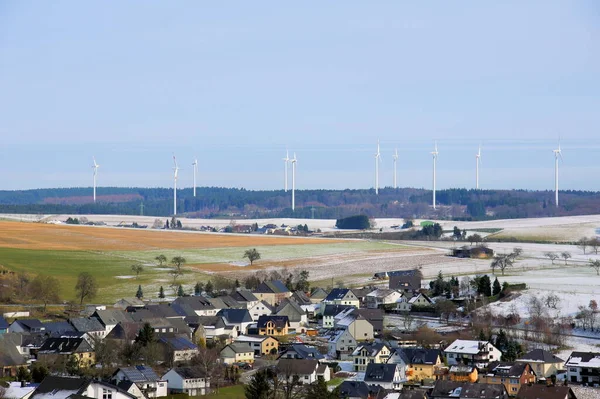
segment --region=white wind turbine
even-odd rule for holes
[[[376,195],[378,195],[379,187],[379,164],[381,161],[380,146],[379,141],[378,139],[377,146],[377,152],[375,155],[375,191]]]
[[[177,186],[178,174],[179,168],[174,155],[173,156],[174,166],[173,171],[174,169],[174,215],[178,214],[177,213]]]
[[[196,181],[196,177],[198,166],[197,168],[198,163],[197,159],[194,159],[194,162],[192,163],[193,169],[193,197],[196,197],[196,185],[197,187]]]
[[[289,157],[289,153],[287,149],[286,150],[286,157],[282,159],[284,162],[284,192],[287,192],[288,190],[288,164],[289,164],[291,160]]]
[[[431,152],[431,153],[433,157],[433,200],[432,202],[434,211],[436,208],[436,163],[438,154],[437,143],[436,141],[435,143],[435,147],[433,152]]]
[[[479,189],[479,169],[481,162],[481,146],[480,144],[478,151],[478,152],[476,155],[476,189]]]
[[[296,168],[297,160],[296,155],[294,152],[294,156],[290,161],[292,165],[292,211],[296,210],[295,209],[295,188],[296,172]]]
[[[393,174],[393,184],[395,190],[397,187],[397,161],[399,157],[398,154],[397,147],[393,156],[393,163],[394,167]]]
[[[558,199],[559,191],[559,156],[561,161],[563,160],[562,155],[560,144],[560,140],[557,149],[553,150],[555,157],[555,204],[558,208],[559,204],[559,197]]]
[[[96,183],[97,171],[100,166],[96,162],[95,157],[93,157],[93,167],[92,165],[93,173],[93,201],[95,204],[96,200]]]

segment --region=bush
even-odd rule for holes
[[[362,230],[367,229],[371,227],[370,221],[368,216],[364,215],[357,215],[348,217],[345,218],[337,219],[336,224],[337,229],[357,229]]]

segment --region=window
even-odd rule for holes
[[[519,380],[517,379],[510,379],[510,383],[513,384],[519,384]]]
[[[577,369],[573,368],[570,368],[569,371],[572,372],[577,372]]]
[[[103,389],[103,394],[102,399],[112,399],[112,392],[111,390]]]

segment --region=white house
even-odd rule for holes
[[[341,360],[349,360],[350,356],[357,346],[357,342],[352,335],[348,330],[337,330],[333,331],[328,340],[328,354],[333,358]]]
[[[403,384],[407,382],[406,373],[406,366],[401,364],[379,363],[371,363],[367,365],[365,373],[364,382],[370,385],[378,385],[389,390],[402,390]]]
[[[331,377],[331,373],[329,367],[326,365],[321,365],[316,359],[304,359],[282,358],[277,362],[277,373],[280,379],[290,379],[298,375],[301,384],[311,384],[317,381],[319,377],[323,377],[324,381],[329,381]]]
[[[31,395],[29,399],[45,399],[49,398],[62,399],[74,395],[96,399],[137,399],[135,396],[112,384],[96,380],[92,380],[85,378],[51,376],[47,376]]]
[[[444,350],[447,360],[449,366],[463,364],[473,366],[480,368],[486,368],[490,362],[499,361],[501,360],[502,353],[491,343],[487,341],[483,341],[463,340],[457,339]]]
[[[167,383],[156,374],[153,369],[147,366],[137,366],[133,367],[124,367],[119,369],[114,373],[112,378],[116,383],[118,385],[123,382],[129,382],[135,384],[141,393],[141,397],[133,391],[128,391],[140,399],[151,398],[155,398],[167,396]]]
[[[166,380],[169,392],[174,394],[178,393],[182,393],[193,396],[207,395],[210,391],[210,382],[197,368],[185,367],[177,367],[169,370],[161,379]]]
[[[370,309],[376,309],[382,307],[386,305],[394,305],[398,299],[402,297],[402,294],[396,290],[384,288],[380,288],[373,291],[366,296],[366,307]]]
[[[591,384],[596,384],[600,383],[600,353],[596,352],[573,352],[565,364],[567,371],[567,377],[570,382],[575,382]]]
[[[260,316],[270,315],[273,314],[274,309],[267,303],[264,301],[259,301],[249,308],[249,310],[251,317],[253,321],[257,321],[258,320]]]

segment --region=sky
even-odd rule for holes
[[[600,5],[596,0],[553,1],[547,0],[489,2],[307,1],[296,3],[273,1],[217,2],[181,1],[52,1],[7,0],[0,2],[0,189],[92,186],[92,156],[99,163],[98,186],[171,187],[174,153],[181,167],[178,186],[191,187],[193,158],[198,157],[198,185],[263,189],[282,189],[286,147],[298,157],[297,188],[374,188],[376,140],[381,142],[380,185],[392,186],[393,151],[398,148],[398,186],[432,188],[432,147],[438,142],[437,188],[475,187],[475,153],[482,144],[481,188],[553,189],[554,181],[554,153],[560,139],[564,160],[560,165],[561,189],[600,190]]]

